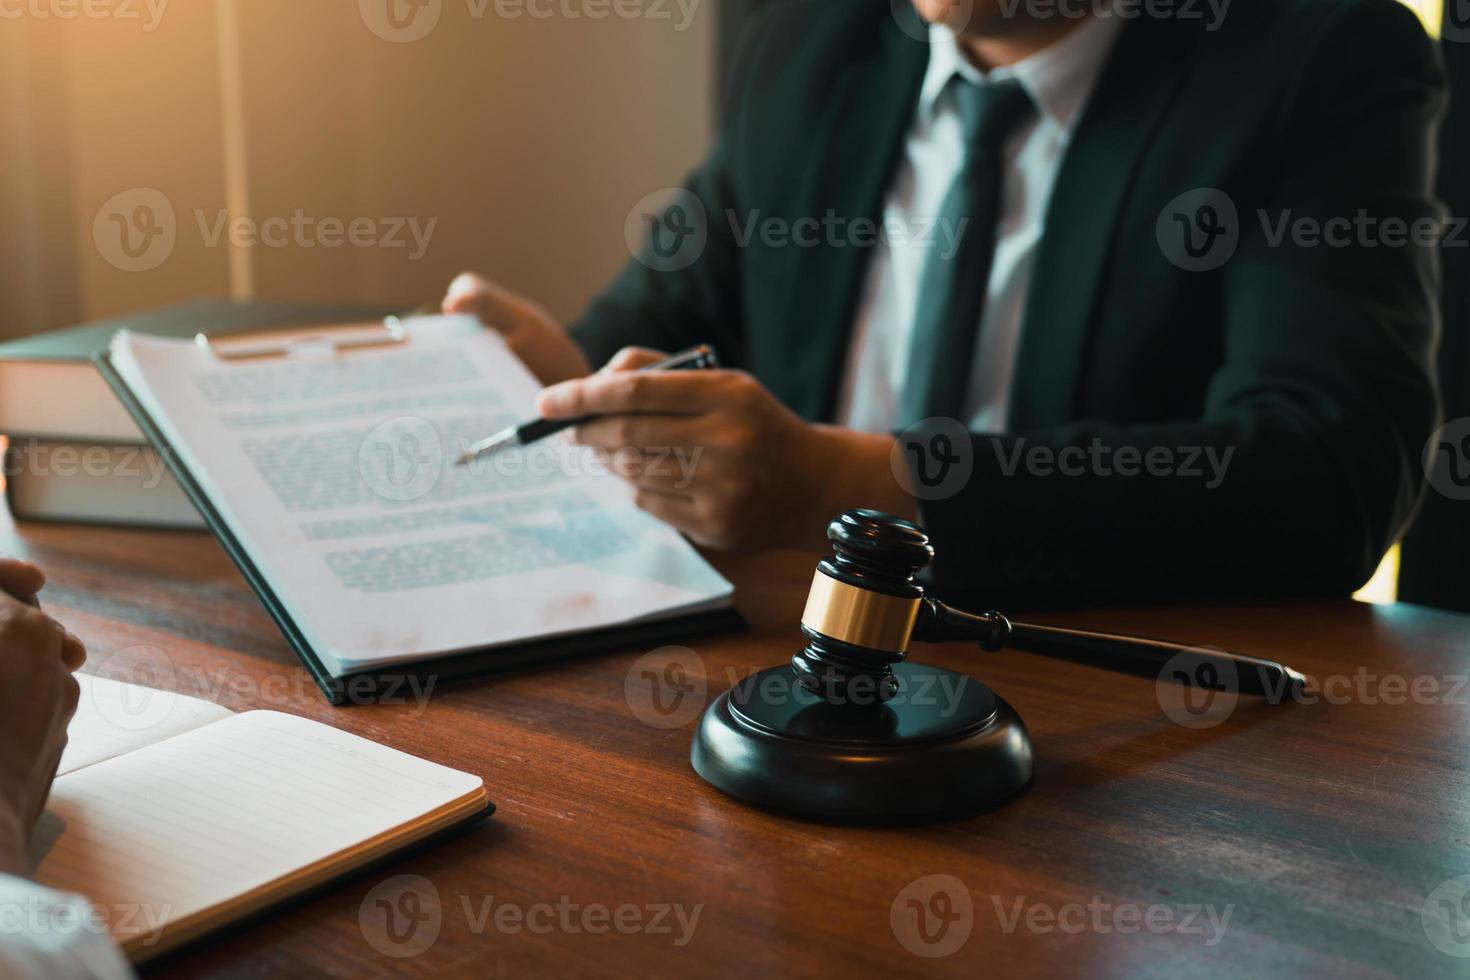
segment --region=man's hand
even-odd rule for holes
[[[611,466],[637,488],[637,505],[704,545],[725,549],[818,543],[829,519],[848,507],[869,506],[912,517],[914,506],[889,469],[890,437],[804,423],[747,373],[729,370],[645,373],[635,370],[666,356],[646,349],[627,349],[597,375],[548,388],[538,405],[544,418],[572,418],[589,414],[609,416],[575,429],[574,441],[608,452]]]
[[[0,557],[0,872],[25,874],[25,848],[31,830],[43,810],[66,740],[66,728],[77,706],[80,688],[71,674],[84,663],[86,652],[83,644],[37,606],[34,598],[44,584],[44,576],[32,564]]]
[[[592,370],[582,352],[563,327],[544,309],[531,301],[515,295],[478,275],[464,272],[452,282],[442,303],[442,311],[447,314],[465,314],[477,316],[484,324],[502,334],[510,348],[544,385],[586,376]]]

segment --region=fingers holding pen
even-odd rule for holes
[[[694,415],[715,409],[726,403],[728,392],[740,376],[738,372],[719,370],[692,372],[651,372],[631,370],[619,370],[601,373],[552,386],[541,393],[538,408],[543,418],[552,419],[576,418],[588,415],[646,414],[671,414]]]
[[[703,409],[709,402],[714,372],[654,374],[629,369],[601,374],[550,388],[543,393],[540,408],[545,418],[593,417],[569,432],[569,439],[575,444],[597,449],[614,472],[640,487],[676,492],[688,487],[693,478],[693,468],[719,433],[714,414]],[[644,352],[627,352],[630,363],[639,360]]]
[[[704,459],[705,449],[702,440],[702,426],[693,418],[678,416],[646,416],[626,415],[597,419],[576,428],[568,435],[573,443],[595,449],[609,470],[639,488],[676,493],[686,491],[694,481],[696,468]]]
[[[635,346],[623,348],[598,372],[604,374],[625,371],[636,371],[665,361],[669,354],[648,348]]]
[[[696,417],[676,415],[626,414],[597,417],[570,430],[569,438],[574,444],[612,452],[625,449],[644,450],[671,450],[675,447],[692,450],[705,435],[705,426]]]
[[[739,370],[636,371],[653,353],[629,351],[616,363],[628,366],[547,388],[538,404],[543,418],[577,420],[574,442],[593,447],[606,457],[610,469],[633,485],[637,505],[704,545],[732,549],[783,537],[794,523],[805,523],[796,502],[809,498],[840,460],[843,449],[826,431],[805,423],[752,376]]]

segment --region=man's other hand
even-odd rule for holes
[[[77,706],[79,687],[72,674],[86,660],[84,644],[34,604],[36,595],[44,584],[44,575],[32,565],[10,558],[0,558],[0,673],[0,872],[25,874],[25,846],[32,828],[43,810],[66,740],[66,728]]]
[[[544,386],[590,374],[591,367],[582,352],[563,327],[545,309],[473,273],[463,273],[452,282],[441,305],[443,313],[473,315],[502,335],[510,348]]]
[[[636,370],[664,358],[664,354],[630,347],[593,377],[562,383],[543,391],[538,408],[547,419],[606,416],[574,430],[574,441],[607,452],[610,466],[635,486],[637,505],[705,546],[726,549],[819,544],[828,521],[846,508],[867,505],[911,517],[914,507],[890,470],[891,437],[809,424],[785,407],[749,374],[733,370],[646,372]]]

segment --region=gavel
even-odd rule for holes
[[[834,554],[819,561],[800,626],[806,643],[789,664],[763,670],[719,695],[705,710],[691,745],[691,767],[711,785],[748,804],[811,819],[890,823],[970,813],[1006,802],[1032,782],[1035,750],[1023,720],[1005,699],[969,674],[906,660],[911,641],[974,641],[987,652],[1009,647],[1094,666],[1232,693],[1258,694],[1277,702],[1303,687],[1304,675],[1273,661],[1170,642],[1013,622],[999,612],[969,613],[928,597],[915,577],[932,563],[935,551],[926,533],[914,523],[870,509],[847,511],[827,527]]]
[[[800,625],[807,642],[791,661],[801,685],[833,704],[894,697],[899,689],[892,666],[905,660],[910,642],[974,641],[986,652],[1010,648],[1110,670],[1249,695],[1259,695],[1275,703],[1303,689],[1304,675],[1275,661],[1225,652],[1216,648],[1016,622],[997,611],[971,614],[929,597],[914,578],[933,561],[935,551],[926,532],[912,522],[873,510],[855,509],[831,521],[827,531],[835,553],[819,562]]]

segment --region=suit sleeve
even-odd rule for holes
[[[1355,238],[1332,247],[1273,243],[1255,216],[1242,213],[1241,246],[1224,269],[1225,360],[1211,381],[1199,418],[1139,426],[1081,423],[1003,437],[972,435],[974,473],[956,495],[920,503],[922,518],[939,546],[935,582],[951,595],[1028,598],[1074,595],[1343,594],[1365,581],[1413,516],[1424,487],[1421,451],[1437,422],[1438,404],[1432,364],[1437,334],[1438,263],[1435,247],[1375,231],[1373,244]],[[1398,219],[1422,232],[1441,218],[1431,191],[1443,80],[1437,51],[1414,16],[1395,2],[1321,6],[1324,20],[1275,121],[1263,209],[1295,217]],[[1170,469],[1193,453],[1203,476],[1189,479]]]

